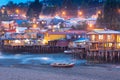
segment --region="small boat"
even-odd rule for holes
[[[69,68],[74,66],[74,63],[52,63],[51,66],[54,67],[58,67]]]
[[[72,54],[74,52],[71,50],[65,50],[64,53],[67,54]]]

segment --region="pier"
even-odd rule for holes
[[[37,53],[58,53],[65,52],[63,51],[68,49],[68,47],[64,47],[54,46],[40,46],[36,45],[28,46],[30,45],[20,46],[16,46],[6,45],[8,46],[3,46],[2,49],[3,51],[12,52],[19,53],[20,52],[24,52]]]
[[[66,50],[72,50],[72,54],[73,58],[84,59],[88,59],[86,60],[90,63],[120,63],[120,50],[114,47],[114,49],[112,48],[113,49],[109,48],[103,48],[105,47],[101,48],[100,46],[96,46],[96,47],[93,45],[89,46],[89,49],[88,47],[84,48],[70,48],[66,46],[67,47],[53,46],[46,46],[30,45],[18,46],[4,45],[3,47],[2,45],[2,50],[8,52],[15,52],[13,53],[25,52],[41,54],[42,52],[42,54],[45,53],[62,53]],[[98,44],[97,42],[96,44]]]
[[[89,61],[87,62],[100,63],[120,63],[120,50],[116,50],[118,49],[114,50],[91,50],[87,51],[87,58],[85,58]]]

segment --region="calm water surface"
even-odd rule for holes
[[[72,55],[67,55],[63,53],[58,53],[60,54],[56,53],[58,54],[46,54],[48,53],[44,54],[40,54],[26,53],[17,53],[17,54],[5,52],[0,52],[0,65],[4,66],[19,65],[25,64],[34,65],[49,65],[49,64],[57,62],[62,63],[72,63],[70,62],[75,63],[76,66],[79,65],[86,63],[86,60],[82,60],[73,58]]]

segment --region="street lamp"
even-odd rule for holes
[[[4,14],[4,9],[1,9],[2,14]]]
[[[66,12],[64,11],[62,11],[62,15],[66,15]]]
[[[94,29],[94,25],[90,23],[89,22],[87,29],[89,31],[93,30]]]
[[[19,10],[17,9],[14,11],[18,14],[19,14]]]
[[[33,24],[33,28],[37,28],[37,24]]]
[[[98,12],[97,10],[97,14],[101,14],[101,13],[100,9]]]
[[[92,28],[93,26],[93,24],[89,24],[89,28]]]
[[[80,16],[83,14],[82,11],[79,11],[78,14]]]
[[[120,9],[118,9],[119,14],[120,13]]]

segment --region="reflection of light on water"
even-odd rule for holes
[[[50,62],[51,60],[52,62],[52,59],[47,57],[37,57],[36,56],[32,57],[26,58],[22,60],[22,64],[49,64]]]
[[[21,54],[17,54],[14,56],[18,57],[22,55]]]
[[[0,59],[3,59],[4,57],[0,55]]]
[[[0,59],[19,59],[20,57],[19,56],[15,56],[5,55],[0,55]]]
[[[0,54],[1,55],[2,55],[1,51]]]
[[[25,64],[36,65],[40,65],[44,64],[48,65],[52,63],[73,63],[78,64],[85,63],[85,60],[79,60],[71,58],[72,57],[67,55],[61,54],[44,54],[46,55],[40,54],[28,54],[30,55],[24,54],[10,54],[0,53],[0,64],[9,64],[7,65],[15,63],[13,64]]]
[[[45,57],[40,58],[44,60],[49,60],[51,58]]]

